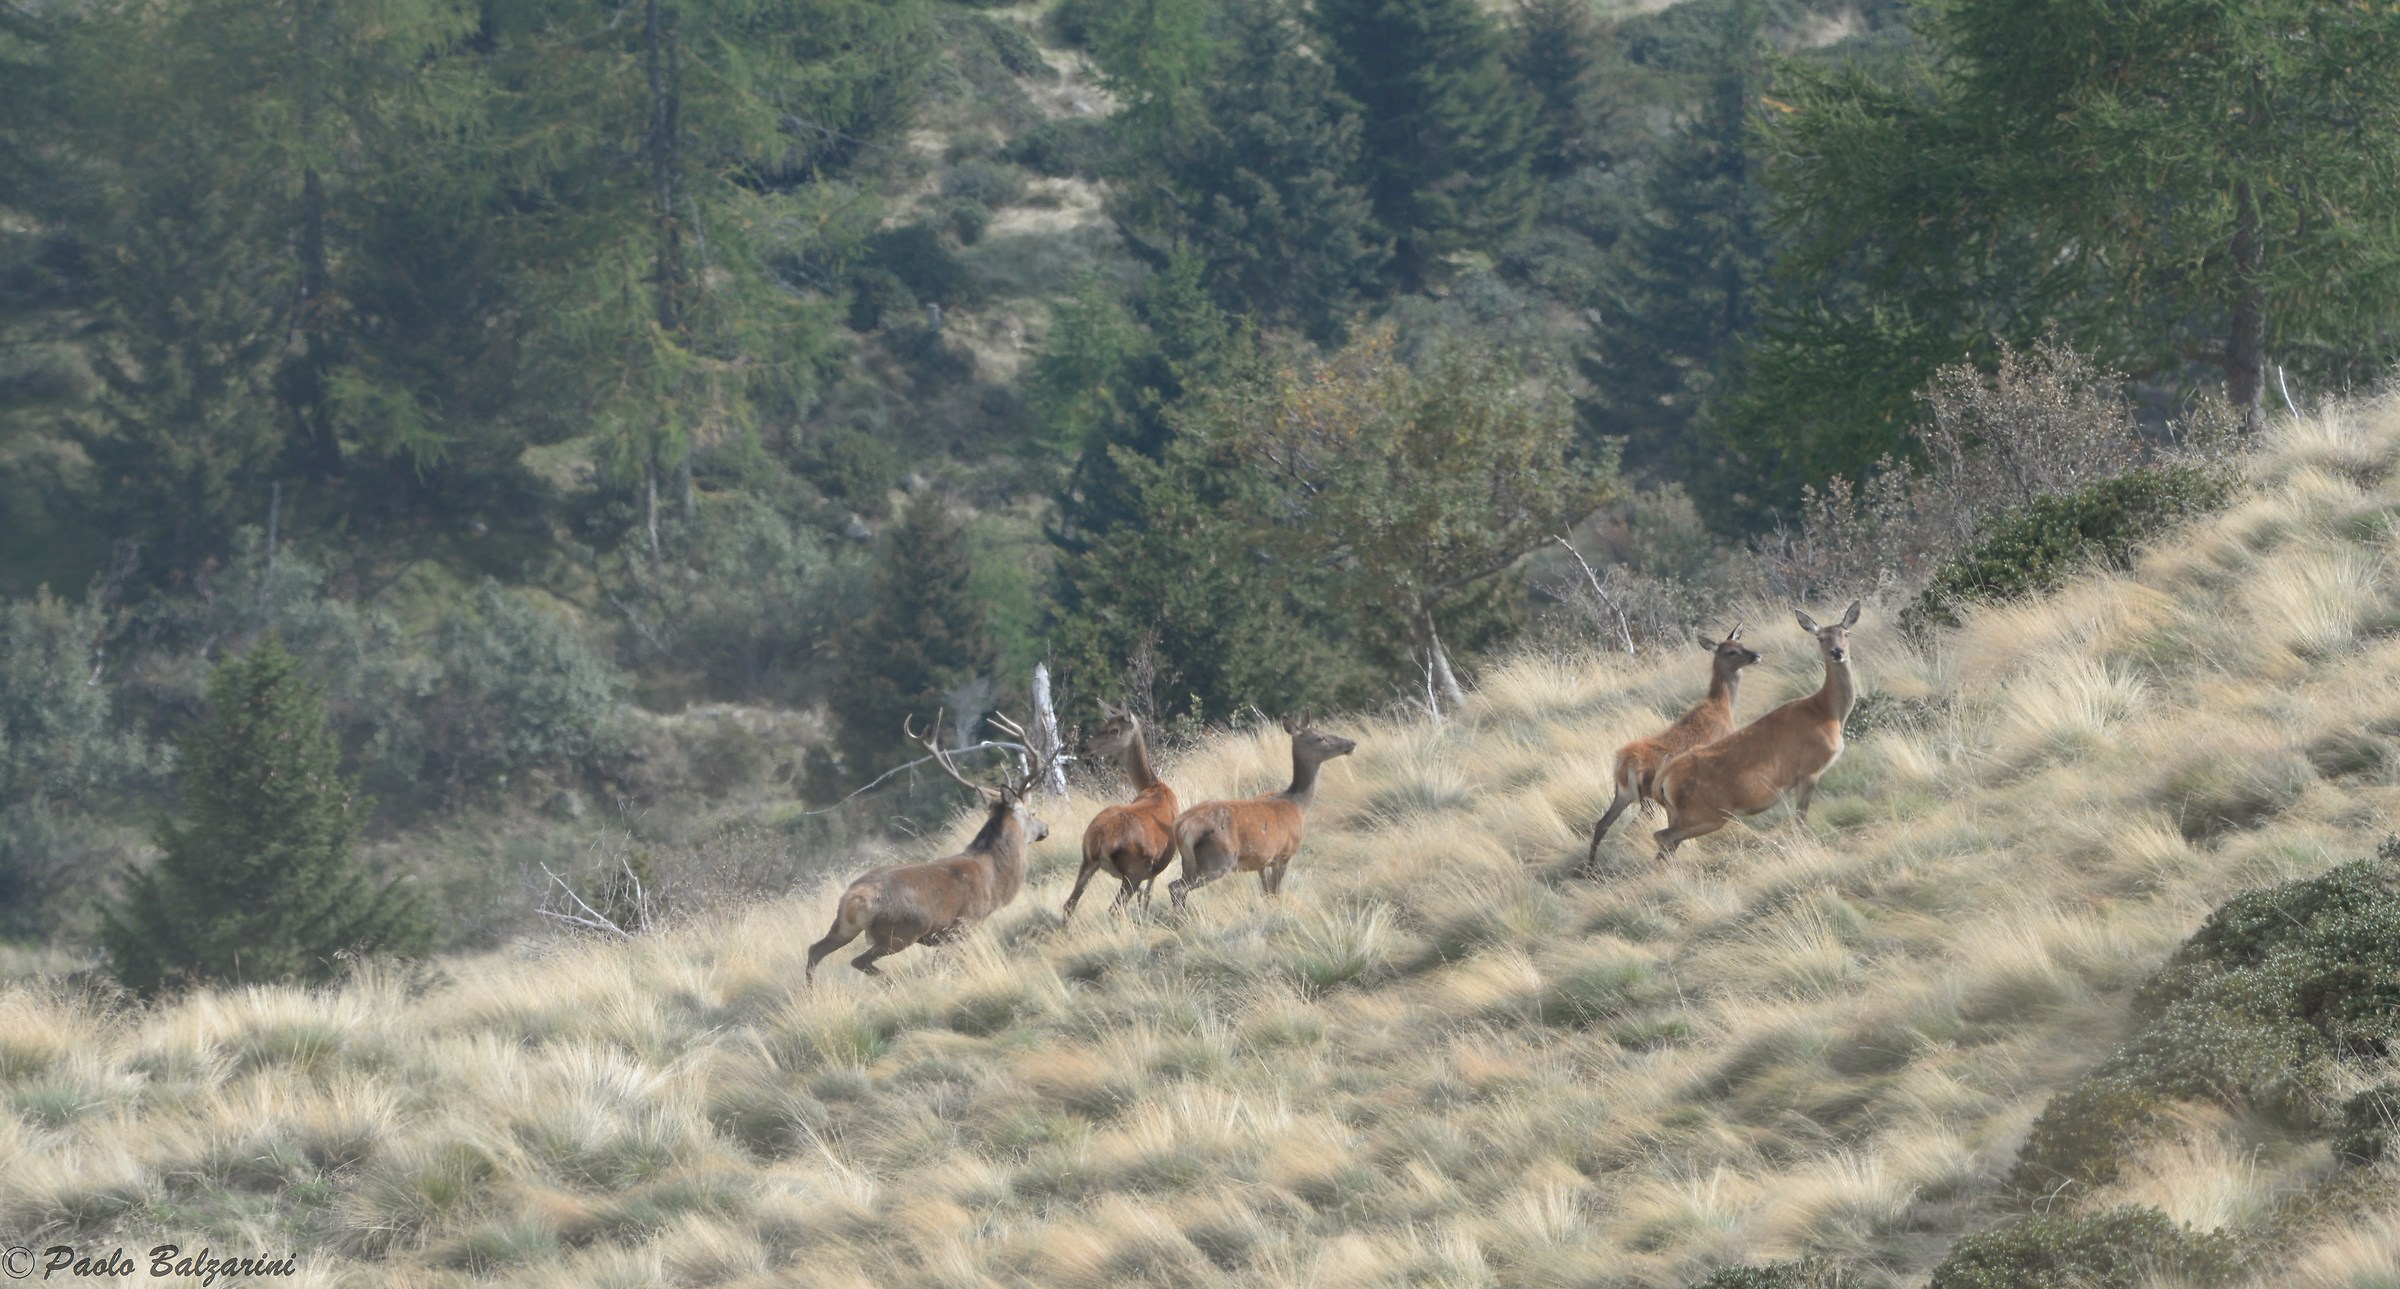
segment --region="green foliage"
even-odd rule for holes
[[[2331,1142],[2335,1156],[2343,1161],[2358,1164],[2370,1164],[2392,1157],[2395,1134],[2400,1131],[2400,1081],[2388,1080],[2354,1095],[2343,1103],[2340,1121]]]
[[[1755,294],[1769,254],[1763,221],[1765,195],[1755,179],[1748,135],[1766,50],[1758,3],[1742,0],[1726,10],[1710,62],[1708,89],[1700,112],[1665,148],[1644,184],[1644,211],[1626,233],[1625,266],[1616,304],[1598,330],[1588,372],[1598,393],[1590,418],[1601,433],[1625,437],[1628,463],[1638,469],[1692,470],[1710,448],[1691,441],[1693,422],[1726,375],[1725,355],[1754,328]]]
[[[143,993],[199,982],[324,981],[341,973],[340,956],[356,953],[414,951],[429,939],[416,899],[396,881],[374,886],[348,853],[365,808],[338,772],[339,751],[325,727],[321,688],[301,676],[298,663],[271,635],[245,655],[223,662],[210,683],[210,714],[180,744],[185,822],[160,826],[160,861],[128,878],[124,899],[104,914],[101,933],[113,973],[130,988]]]
[[[2224,1235],[2196,1235],[2153,1208],[2122,1207],[2089,1217],[2036,1216],[1962,1239],[1934,1272],[1929,1289],[2139,1289],[2161,1276],[2177,1277],[2177,1283],[2201,1286],[2234,1282],[2238,1267],[2235,1248]]]
[[[1041,442],[1067,455],[1077,455],[1096,430],[1120,409],[1121,385],[1129,365],[1149,346],[1150,337],[1139,328],[1105,280],[1096,275],[1087,277],[1074,297],[1057,306],[1044,347],[1034,361],[1026,387]]]
[[[1270,323],[1297,326],[1320,340],[1337,336],[1358,293],[1369,286],[1383,257],[1366,194],[1353,178],[1361,161],[1361,123],[1356,106],[1335,90],[1331,70],[1302,48],[1304,33],[1281,0],[1226,0],[1218,55],[1204,84],[1192,92],[1193,107],[1157,135],[1155,145],[1131,150],[1139,173],[1117,189],[1112,207],[1120,222],[1157,247],[1188,247],[1206,265],[1206,281],[1220,305]]]
[[[1111,167],[1113,152],[1110,128],[1105,120],[1082,118],[1062,118],[1042,122],[1014,138],[1003,153],[1007,159],[1036,173],[1050,177],[1098,178]]]
[[[911,717],[922,732],[938,710],[946,708],[956,731],[970,730],[997,695],[993,674],[996,660],[980,602],[971,591],[974,571],[964,522],[944,495],[928,488],[912,498],[895,525],[885,531],[870,610],[841,637],[840,678],[828,697],[847,767],[854,781],[869,778],[903,756],[903,720]]]
[[[2204,1099],[2274,1115],[2321,1135],[2338,1134],[2365,1150],[2373,1108],[2334,1124],[2316,1123],[2340,1063],[2382,1059],[2400,1036],[2400,843],[2387,841],[2377,859],[2347,864],[2320,877],[2246,893],[2221,906],[2140,990],[2135,1004],[2142,1030],[2074,1087],[2054,1099],[2035,1123],[2009,1181],[2022,1194],[2052,1194],[2064,1187],[2099,1185],[2113,1178],[2126,1154],[2180,1099]]]
[[[1417,289],[1435,277],[1438,261],[1458,250],[1495,246],[1520,229],[1533,212],[1537,192],[1530,175],[1530,106],[1504,69],[1502,33],[1475,0],[1320,0],[1313,12],[1338,89],[1358,105],[1363,125],[1364,185],[1376,221],[1393,240],[1392,269],[1403,289]]]
[[[2235,495],[2239,481],[2223,469],[2188,464],[2142,467],[2087,486],[2071,494],[2045,496],[2003,513],[1989,523],[1982,540],[1938,564],[1925,589],[1903,615],[1911,626],[1958,625],[1957,609],[1967,603],[2011,600],[2050,589],[2083,568],[2096,564],[2128,568],[2138,550],[2180,522],[2223,506]]]
[[[675,525],[665,555],[653,561],[637,551],[629,555],[629,587],[639,608],[630,649],[654,667],[698,673],[706,696],[727,701],[799,705],[821,688],[829,661],[819,647],[862,597],[848,566],[838,565],[814,530],[796,526],[754,496],[709,498],[692,521]]]
[[[1848,1289],[1859,1282],[1836,1264],[1826,1259],[1813,1257],[1794,1261],[1752,1266],[1723,1268],[1693,1285],[1690,1289]]]
[[[1533,102],[1530,126],[1532,174],[1549,182],[1609,157],[1604,138],[1619,107],[1615,87],[1604,80],[1615,52],[1609,34],[1589,0],[1525,0],[1517,6],[1507,54],[1508,68]]]
[[[569,621],[532,605],[486,579],[467,605],[444,616],[436,628],[429,652],[437,674],[421,705],[427,770],[455,790],[481,791],[513,775],[538,766],[567,767],[607,752],[607,724],[621,695],[622,681]]]

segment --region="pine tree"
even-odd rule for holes
[[[1532,98],[1531,135],[1531,170],[1538,179],[1552,180],[1606,159],[1602,138],[1614,109],[1602,72],[1610,52],[1609,32],[1596,14],[1592,0],[1521,0],[1515,15],[1508,54],[1509,69]]]
[[[1533,214],[1536,192],[1529,173],[1528,106],[1505,71],[1499,30],[1474,0],[1318,0],[1315,13],[1338,89],[1360,106],[1364,145],[1364,187],[1378,222],[1393,241],[1392,271],[1403,289],[1418,290],[1434,275],[1438,261],[1456,250],[1495,245],[1520,228]]]
[[[1204,259],[1210,289],[1224,306],[1271,323],[1298,326],[1319,340],[1335,339],[1359,291],[1370,283],[1385,253],[1375,239],[1370,204],[1354,180],[1362,156],[1357,108],[1334,89],[1330,68],[1302,48],[1302,33],[1280,0],[1227,0],[1220,56],[1194,97],[1197,106],[1162,132],[1156,147],[1145,151],[1148,173],[1119,188],[1117,218],[1141,239],[1158,245],[1188,245]]]
[[[376,887],[350,856],[350,844],[367,808],[339,773],[339,749],[326,727],[321,685],[302,676],[299,662],[270,634],[247,654],[221,662],[211,679],[209,716],[180,745],[186,821],[159,827],[160,860],[130,877],[122,901],[103,912],[101,938],[118,979],[140,993],[205,982],[325,981],[340,973],[340,954],[418,951],[431,939],[416,898],[396,881]]]
[[[1586,373],[1597,394],[1587,413],[1600,434],[1625,437],[1628,468],[1679,477],[1695,463],[1689,433],[1696,413],[1724,374],[1723,358],[1755,324],[1755,297],[1769,253],[1761,223],[1763,193],[1755,176],[1747,135],[1765,52],[1758,0],[1739,0],[1727,12],[1702,108],[1669,146],[1646,181],[1646,213],[1629,235],[1626,281],[1620,306],[1604,319]]]
[[[877,571],[873,607],[842,642],[843,672],[828,700],[840,727],[840,744],[853,779],[866,780],[902,755],[904,719],[913,717],[921,731],[941,707],[965,730],[984,712],[959,710],[991,697],[997,656],[982,606],[969,588],[973,573],[965,524],[939,492],[929,488],[914,497],[885,537],[887,545]]]

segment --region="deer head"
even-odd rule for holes
[[[1862,602],[1854,600],[1849,606],[1844,617],[1836,624],[1821,627],[1807,612],[1794,608],[1795,616],[1800,627],[1815,636],[1825,658],[1832,663],[1844,663],[1847,658],[1847,631],[1858,623]]]
[[[1349,754],[1357,748],[1356,741],[1315,729],[1305,718],[1296,719],[1287,715],[1280,720],[1281,727],[1293,737],[1296,757],[1311,764],[1320,764],[1324,761]]]
[[[1713,640],[1705,635],[1698,636],[1699,645],[1715,656],[1717,669],[1722,673],[1729,674],[1762,661],[1762,655],[1739,643],[1744,624],[1737,622],[1722,640]]]
[[[1003,766],[1001,786],[993,787],[970,780],[956,766],[949,753],[940,746],[941,713],[939,709],[927,734],[919,735],[913,729],[913,717],[904,717],[904,736],[926,749],[933,760],[947,775],[974,793],[996,816],[1004,812],[1016,814],[1029,845],[1045,840],[1049,826],[1035,814],[1027,800],[1031,789],[1048,775],[1053,757],[1033,751],[1031,768],[1020,777]],[[1037,746],[1021,727],[1005,716],[995,715],[989,719],[1013,739],[1029,749]]]
[[[1140,718],[1128,709],[1117,708],[1104,701],[1100,704],[1106,721],[1084,743],[1081,754],[1087,760],[1122,756],[1142,732]]]

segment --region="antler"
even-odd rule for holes
[[[986,800],[996,800],[1000,796],[995,790],[971,781],[960,772],[947,754],[939,745],[939,733],[944,709],[937,709],[937,714],[927,735],[920,736],[913,729],[913,716],[904,716],[904,736],[927,750],[936,764],[952,778]]]
[[[1028,750],[1031,767],[1028,781],[1020,783],[1009,775],[1009,790],[1012,796],[1023,797],[1036,785],[1048,782],[1052,768],[1058,754],[1058,749],[1046,748],[1018,723],[1002,714],[994,713],[988,718],[992,724]]]

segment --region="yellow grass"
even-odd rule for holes
[[[551,941],[446,964],[430,987],[376,973],[335,991],[236,989],[115,1013],[35,984],[0,992],[0,1230],[61,1241],[293,1248],[316,1283],[990,1285],[1682,1285],[1720,1265],[1826,1253],[1878,1284],[1920,1282],[1952,1238],[2011,1211],[1997,1184],[2039,1108],[2122,1036],[2126,993],[2226,895],[2370,853],[2400,804],[2400,642],[2383,639],[2394,617],[2399,414],[2373,405],[2299,423],[2253,465],[2256,494],[2153,554],[2131,575],[2094,575],[2036,603],[1986,608],[1932,646],[1911,648],[1874,606],[1853,637],[1863,693],[1891,701],[1825,781],[1807,833],[1781,807],[1654,862],[1638,815],[1608,840],[1604,879],[1572,876],[1619,742],[1653,732],[1698,693],[1701,656],[1525,658],[1484,676],[1473,704],[1447,721],[1333,720],[1361,749],[1327,768],[1306,846],[1277,902],[1244,877],[1196,893],[1187,923],[1099,914],[1058,925],[1081,827],[1109,790],[1054,804],[1026,896],[956,948],[904,953],[874,982],[832,964],[805,990],[801,957],[829,920],[836,884],[685,925],[633,945]],[[2202,1228],[2245,1220],[2331,1164],[2224,1116],[2193,1115],[2092,1202],[2150,1203]],[[2373,1206],[2320,1227],[2278,1273],[2311,1286],[2395,1284],[2400,1207]],[[1289,773],[1281,734],[1230,734],[1164,768],[1186,799],[1273,789]],[[1780,605],[1745,612],[1769,661],[1750,676],[1745,717],[1815,685],[1814,650]]]

